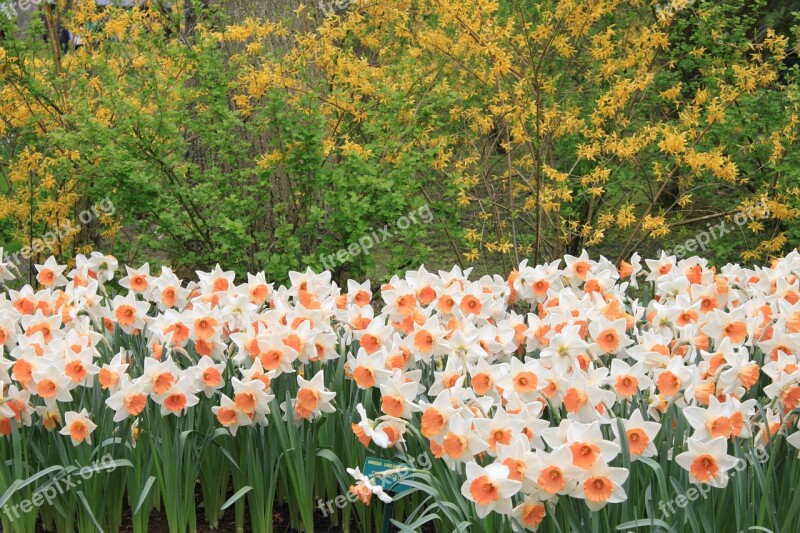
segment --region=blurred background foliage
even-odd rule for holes
[[[262,270],[278,282],[305,265],[321,270],[322,259],[387,226],[392,237],[334,267],[334,279],[370,277],[379,280],[423,262],[428,267],[475,266],[477,271],[506,274],[524,257],[539,263],[585,249],[618,261],[633,254],[654,255],[722,222],[735,229],[699,252],[714,263],[763,261],[795,247],[800,240],[800,173],[796,146],[798,132],[797,1],[472,0],[230,1],[148,2],[134,9],[59,0],[0,20],[0,238],[6,253],[19,251],[68,219],[82,231],[61,237],[51,251],[63,260],[94,248],[117,255],[126,263],[170,264],[182,275],[219,263],[241,274]],[[81,225],[77,214],[108,196],[115,212]],[[428,204],[434,220],[397,230],[397,219]],[[733,216],[757,204],[768,206],[769,216],[734,226]],[[44,248],[20,265],[23,270],[52,252]]]

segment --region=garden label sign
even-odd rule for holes
[[[406,464],[375,457],[366,457],[363,469],[363,474],[371,479],[385,491],[400,492],[411,487],[401,482],[410,476],[411,471]],[[397,470],[406,469],[403,471],[397,471],[385,476],[379,474],[383,472]]]

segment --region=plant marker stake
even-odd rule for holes
[[[403,464],[375,457],[366,457],[363,469],[364,476],[369,476],[390,470],[397,470],[408,466]],[[395,492],[409,488],[409,487],[401,482],[410,474],[402,472],[396,472],[387,477],[377,476],[376,482],[386,491]],[[390,522],[394,505],[394,500],[387,504],[384,515],[383,533],[389,533],[390,529]]]
[[[388,503],[386,507],[384,516],[383,533],[389,533],[390,529],[390,521],[394,505],[394,500],[393,502]]]

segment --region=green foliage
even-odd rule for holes
[[[28,99],[34,103],[31,112],[5,133],[16,141],[0,163],[6,173],[14,173],[26,151],[56,160],[54,173],[65,178],[78,196],[69,210],[73,218],[83,206],[108,196],[118,208],[119,225],[112,231],[87,235],[63,256],[83,250],[86,244],[98,244],[128,260],[170,263],[180,274],[222,262],[240,274],[264,269],[272,280],[286,280],[288,271],[322,266],[321,257],[345,248],[427,203],[423,189],[433,153],[419,153],[392,164],[383,156],[395,147],[385,144],[378,130],[396,130],[398,125],[391,115],[362,124],[350,118],[333,125],[324,112],[327,77],[309,71],[283,77],[261,88],[252,89],[255,66],[267,62],[277,69],[291,67],[288,49],[278,48],[252,55],[239,55],[238,45],[198,24],[189,44],[181,33],[164,31],[173,21],[150,13],[110,11],[97,15],[78,12],[64,15],[68,28],[101,16],[95,36],[81,49],[63,55],[37,39],[3,41],[8,61],[7,79],[16,84],[4,94],[3,104]],[[431,228],[421,223],[375,246],[375,253],[388,258],[389,270],[421,262],[428,248],[421,244]],[[361,276],[376,265],[374,256],[361,254],[335,266],[335,275]],[[360,145],[364,150],[344,153],[330,148],[342,138]],[[26,226],[24,238],[33,238],[45,231],[46,224]],[[6,236],[18,222],[7,207]],[[388,105],[403,99],[401,93],[386,93]],[[66,185],[57,191],[47,190],[48,200],[62,197]],[[7,191],[7,206],[22,200],[11,190]],[[436,195],[441,205],[448,206],[447,195]],[[309,90],[296,91],[294,83],[305,85]],[[38,187],[45,178],[30,179]],[[420,128],[404,134],[420,135]]]

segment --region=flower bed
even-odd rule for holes
[[[380,529],[387,508],[400,530],[475,531],[613,529],[739,531],[754,525],[789,532],[800,519],[797,412],[800,401],[797,358],[800,336],[800,256],[796,251],[767,267],[709,267],[704,258],[632,260],[619,266],[583,255],[533,267],[524,262],[507,279],[497,276],[469,280],[469,270],[432,273],[422,268],[391,279],[376,298],[369,282],[337,286],[327,273],[292,273],[289,287],[276,287],[257,273],[238,285],[231,271],[198,272],[197,281],[181,281],[167,268],[152,276],[149,266],[119,269],[116,259],[96,253],[77,257],[73,269],[50,260],[36,267],[38,288],[15,286],[13,271],[0,269],[6,288],[0,301],[2,403],[0,407],[0,508],[4,532],[118,530],[125,514],[134,531],[147,531],[150,511],[161,509],[174,533],[197,528],[196,491],[201,495],[204,520],[214,526],[226,512],[256,531],[273,531],[274,506],[289,503],[292,526],[312,532],[315,519],[367,532]],[[404,487],[393,491],[377,473],[361,473],[370,458],[400,463],[388,469]]]

